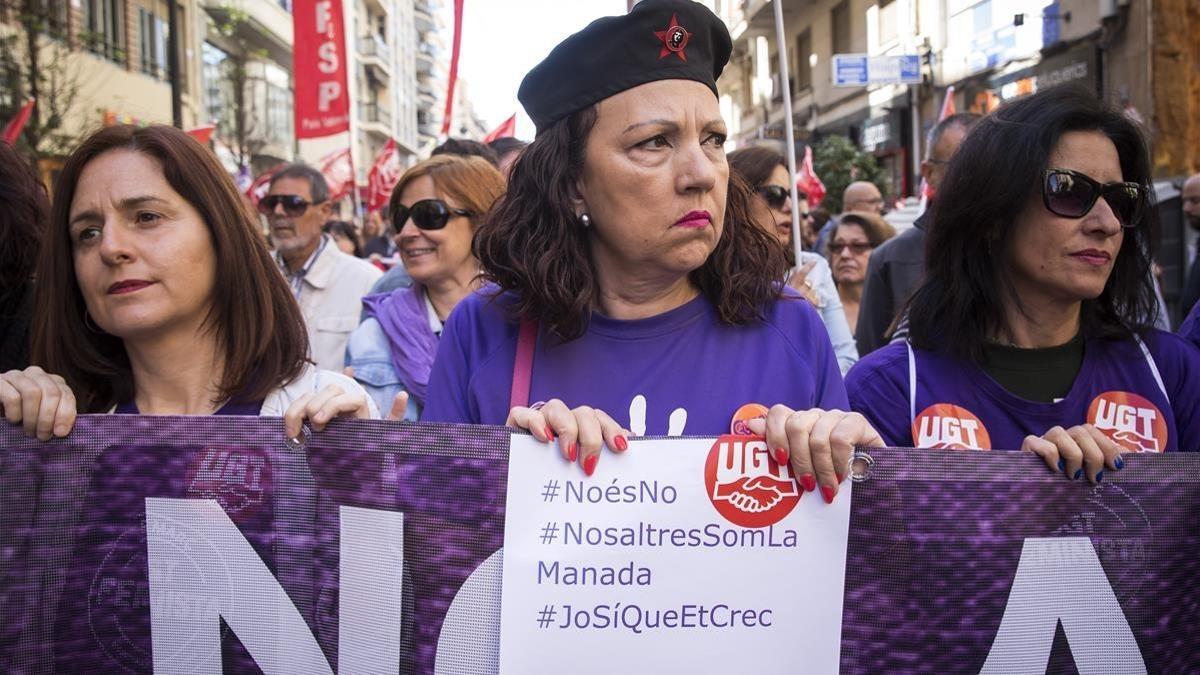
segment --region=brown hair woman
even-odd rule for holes
[[[32,360],[37,366],[0,375],[0,397],[6,417],[42,439],[68,434],[78,411],[184,415],[233,414],[284,415],[286,432],[295,437],[306,418],[319,430],[335,415],[377,416],[377,411],[357,384],[342,375],[314,370],[307,362],[307,341],[298,307],[255,230],[254,221],[230,179],[211,152],[174,127],[113,126],[92,135],[68,158],[58,182],[51,220],[38,261]]]
[[[642,0],[626,15],[599,19],[558,45],[525,79],[518,94],[539,132],[513,166],[507,193],[476,235],[475,250],[493,287],[463,299],[447,324],[431,378],[424,420],[511,425],[529,430],[542,442],[558,441],[560,453],[592,476],[603,444],[618,452],[628,447],[628,434],[725,434],[742,404],[775,405],[749,426],[766,437],[778,462],[788,464],[810,492],[820,483],[825,500],[833,499],[854,443],[870,444],[879,438],[861,416],[827,410],[846,407],[846,395],[829,338],[814,308],[780,283],[786,266],[782,248],[748,215],[751,193],[742,180],[731,180],[724,148],[726,128],[719,111],[715,81],[730,54],[731,42],[725,26],[708,8],[693,2]],[[664,41],[645,40],[659,31]]]
[[[482,157],[442,154],[419,163],[407,170],[393,190],[389,210],[401,259],[413,282],[413,286],[363,298],[367,318],[351,335],[346,358],[355,378],[363,385],[381,409],[390,409],[395,417],[406,404],[405,420],[416,421],[426,403],[427,387],[443,324],[458,303],[481,284],[480,265],[471,248],[474,231],[504,191],[505,181],[499,170]]]

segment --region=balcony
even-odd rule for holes
[[[358,52],[364,66],[375,71],[376,81],[386,82],[391,76],[393,63],[391,47],[386,43],[382,37],[376,34],[372,34],[362,37],[358,41]]]
[[[362,103],[358,108],[360,121],[364,131],[375,134],[384,138],[390,138],[393,134],[392,112],[376,103]]]
[[[233,22],[237,25],[236,33],[228,37],[232,40],[255,50],[261,49],[266,50],[268,58],[278,63],[292,63],[293,18],[289,10],[278,0],[242,0],[235,6],[227,0],[200,0],[201,7],[218,23]]]
[[[437,23],[434,17],[437,16],[426,7],[422,8],[422,3],[418,2],[414,7],[414,12],[413,14],[416,31],[420,35],[437,31]]]
[[[429,76],[434,74],[435,67],[440,55],[440,50],[434,45],[427,42],[422,42],[419,46],[416,52],[416,66],[418,74]]]

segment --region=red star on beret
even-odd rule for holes
[[[659,55],[660,59],[674,52],[682,61],[687,62],[685,50],[692,34],[677,23],[677,15],[673,14],[669,25],[665,31],[656,31],[655,35],[663,44]]]

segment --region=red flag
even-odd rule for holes
[[[811,146],[807,146],[802,164],[797,173],[797,189],[807,194],[809,207],[816,210],[826,194],[826,189],[813,168],[812,150]]]
[[[355,183],[353,162],[350,149],[346,148],[328,155],[321,160],[321,172],[325,178],[329,189],[331,202],[335,202],[351,194]]]
[[[14,145],[22,132],[30,117],[36,100],[31,98],[21,107],[13,117],[5,126],[0,134],[4,142],[10,145]]]
[[[463,0],[454,0],[454,35],[452,43],[452,49],[451,62],[448,77],[448,90],[441,132],[443,136],[448,134],[451,123],[453,104],[458,72],[462,28]]]
[[[293,7],[295,48],[293,52],[295,124],[296,138],[317,138],[347,131],[349,127],[349,95],[347,79],[345,34],[341,0],[294,0]]]
[[[484,137],[482,143],[489,143],[500,138],[511,137],[515,136],[516,120],[515,114],[506,120]]]
[[[250,185],[245,194],[256,208],[259,201],[268,193],[272,177],[287,164],[285,163],[280,163],[258,176]]]
[[[377,211],[387,205],[394,188],[403,172],[401,164],[399,151],[394,140],[389,139],[376,160],[369,173],[365,208],[367,212]]]
[[[215,129],[215,125],[205,125],[187,131],[186,133],[199,141],[202,145],[208,145]]]

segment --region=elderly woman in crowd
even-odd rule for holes
[[[504,191],[504,178],[498,170],[483,158],[443,154],[419,163],[406,171],[395,186],[389,206],[401,258],[413,281],[413,286],[363,298],[366,318],[351,337],[346,360],[355,378],[364,386],[381,409],[391,409],[400,394],[407,403],[406,420],[415,421],[425,405],[428,382],[443,325],[458,303],[481,284],[479,264],[472,251],[472,237],[481,220]]]
[[[1152,328],[1157,307],[1149,273],[1153,250],[1153,213],[1147,208],[1151,177],[1146,145],[1135,124],[1088,92],[1056,87],[1007,105],[980,122],[952,160],[936,202],[927,234],[927,275],[909,303],[909,343],[894,343],[865,357],[846,378],[852,407],[870,418],[890,446],[1020,449],[1041,455],[1047,466],[1071,479],[1101,482],[1105,471],[1121,469],[1125,452],[1193,450],[1200,433],[1200,354],[1178,337]]]
[[[849,212],[841,216],[826,246],[829,262],[846,320],[850,326],[856,326],[869,259],[873,250],[895,235],[895,229],[881,217],[872,212]]]
[[[731,173],[745,180],[755,191],[751,213],[755,223],[774,237],[790,259],[792,255],[791,237],[792,208],[800,208],[802,223],[812,220],[807,203],[793,205],[790,196],[790,180],[785,158],[778,152],[769,148],[758,146],[735,151],[727,156]],[[787,274],[787,283],[812,303],[818,310],[828,333],[843,374],[859,360],[851,331],[829,266],[821,255],[811,252],[801,252],[801,258]],[[799,201],[806,202],[805,197],[801,196]]]
[[[342,252],[357,258],[364,257],[360,235],[354,223],[340,220],[333,220],[325,223],[322,229],[323,232],[331,237],[334,243]]]
[[[626,15],[599,19],[558,45],[525,79],[518,94],[537,127],[537,137],[513,165],[507,193],[476,235],[476,252],[494,285],[464,299],[445,327],[431,380],[424,420],[511,425],[528,430],[542,442],[557,442],[561,455],[593,474],[603,445],[618,452],[628,447],[628,434],[713,435],[726,433],[739,406],[757,402],[770,412],[748,424],[765,435],[776,461],[789,464],[803,486],[833,501],[854,445],[881,442],[861,415],[844,413],[844,389],[831,343],[816,311],[794,291],[780,287],[786,264],[781,246],[750,217],[753,196],[740,180],[731,181],[724,150],[726,128],[719,111],[715,82],[730,55],[731,41],[724,24],[704,5],[678,0],[642,0]]]
[[[315,370],[306,360],[306,334],[298,306],[256,230],[255,218],[241,202],[238,190],[211,152],[181,131],[169,126],[111,126],[91,136],[69,157],[58,180],[51,220],[38,261],[32,359],[36,366],[0,375],[0,403],[8,420],[43,440],[68,434],[78,411],[160,415],[283,415],[286,435],[296,437],[306,419],[318,430],[336,416],[379,416],[372,402],[355,382],[340,374]]]

